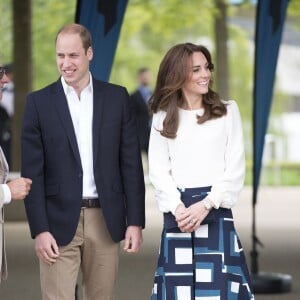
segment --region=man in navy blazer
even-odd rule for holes
[[[135,120],[126,88],[95,80],[89,71],[89,64],[93,56],[91,37],[87,29],[80,24],[69,24],[60,29],[56,38],[56,59],[61,78],[57,81],[42,89],[28,95],[24,115],[22,131],[22,174],[33,180],[31,191],[25,201],[26,211],[32,237],[35,238],[35,249],[40,262],[41,287],[43,299],[73,299],[79,267],[82,271],[83,288],[86,299],[113,299],[114,285],[118,267],[119,242],[125,238],[124,250],[128,252],[138,252],[142,242],[142,229],[145,225],[145,187]]]

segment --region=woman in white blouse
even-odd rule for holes
[[[169,50],[161,62],[150,106],[153,116],[149,148],[149,177],[155,189],[155,195],[159,209],[163,213],[164,221],[159,258],[152,293],[152,299],[175,300],[203,299],[212,296],[216,299],[254,299],[251,289],[249,274],[242,246],[235,230],[231,209],[237,201],[244,182],[245,164],[242,125],[239,110],[235,101],[222,101],[218,94],[211,89],[213,65],[209,51],[203,46],[186,43],[176,45]]]

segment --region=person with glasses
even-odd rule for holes
[[[0,146],[0,281],[7,278],[7,268],[5,248],[4,239],[4,210],[3,205],[11,202],[11,200],[23,200],[28,194],[32,183],[31,179],[22,177],[11,180],[8,180],[9,170],[7,162],[2,150]],[[0,66],[0,101],[2,98],[2,91],[5,84],[9,82],[9,79],[6,74],[5,69],[1,64]]]
[[[9,80],[5,85],[2,91],[2,99],[0,102],[0,145],[5,155],[6,159],[9,165],[11,162],[11,154],[12,132],[12,123],[14,111],[14,85],[13,66],[12,62],[4,65],[5,73]]]

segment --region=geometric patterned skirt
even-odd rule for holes
[[[152,292],[151,300],[252,300],[254,297],[251,289],[250,278],[243,249],[240,240],[235,230],[231,209],[220,209],[214,210],[214,215],[212,219],[202,225],[194,233],[182,233],[178,227],[168,228],[168,221],[165,217],[165,225],[162,233],[159,257]],[[191,189],[197,191],[195,195],[200,196],[196,201],[201,201],[206,195],[200,193],[202,188]]]

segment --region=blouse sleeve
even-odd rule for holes
[[[11,193],[9,188],[7,184],[1,184],[0,187],[0,208],[4,205],[2,204],[7,204],[11,202]]]
[[[231,209],[237,201],[244,184],[245,170],[245,160],[244,145],[242,123],[238,106],[235,101],[229,101],[226,119],[227,143],[225,153],[224,155],[225,165],[223,176],[216,181],[213,185],[210,193],[208,197],[214,204],[215,208],[222,207]]]
[[[4,194],[3,187],[4,186],[0,185],[0,209],[1,209],[4,203]]]
[[[162,129],[162,124],[165,116],[165,112],[159,112],[153,115],[151,131],[150,136],[148,156],[149,162],[149,178],[154,187],[155,191],[155,198],[157,202],[159,210],[162,212],[171,212],[175,215],[175,211],[178,205],[182,203],[180,199],[180,194],[174,181],[172,176],[171,169],[171,165],[168,146],[168,139],[162,136],[159,131]]]

